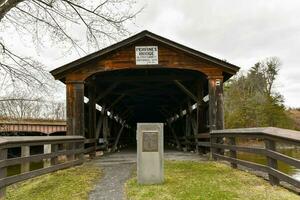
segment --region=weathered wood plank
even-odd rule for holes
[[[249,168],[260,171],[268,173],[269,169],[270,168],[264,165],[259,164],[248,161],[246,161],[238,159],[230,158],[230,157],[218,154],[214,154],[215,157],[223,160],[228,161],[228,162],[237,164],[242,165]]]
[[[68,162],[56,165],[46,168],[44,168],[32,171],[22,174],[8,177],[0,179],[0,188],[3,187],[5,187],[14,183],[22,181],[28,179],[45,174],[56,171],[62,169],[68,168],[72,166],[82,164],[82,161],[80,160],[76,160],[74,161]]]
[[[67,98],[67,135],[84,135],[84,129],[85,131],[84,124],[84,83],[82,82],[66,82],[67,95],[66,100]]]
[[[234,159],[237,159],[237,152],[236,151],[231,149],[230,152],[230,157]],[[235,146],[236,144],[236,139],[234,138],[229,138],[229,144]],[[235,163],[231,163],[231,167],[233,168],[237,168],[237,164]]]
[[[285,142],[291,141],[300,142],[300,132],[298,131],[273,127],[264,127],[260,128],[242,128],[234,129],[216,130],[212,130],[214,131],[210,132],[216,136],[231,137],[239,136],[237,137],[243,136],[247,137],[268,136],[272,137],[273,140],[278,139],[284,139],[281,141],[287,141]]]
[[[274,169],[276,170],[278,169],[278,165],[277,160],[272,157],[268,156],[267,157],[267,163],[269,167]],[[267,140],[269,139],[265,140],[265,148],[269,150],[274,151],[276,150],[276,145],[274,141],[272,140]],[[279,183],[279,179],[275,176],[273,174],[269,173],[269,180],[272,185],[278,185]]]
[[[216,148],[227,149],[234,151],[240,151],[250,153],[262,155],[266,155],[266,149],[262,148],[252,147],[246,147],[240,146],[228,145],[224,144],[212,143],[212,147]]]
[[[72,151],[67,150],[55,152],[44,154],[31,155],[27,157],[22,157],[12,158],[4,160],[0,160],[0,168],[4,168],[10,166],[20,164],[24,162],[38,162],[43,160],[44,159],[48,159],[53,158],[64,155],[68,155],[81,153],[84,151],[79,149],[78,149],[76,150],[70,150]]]
[[[57,156],[58,152],[58,144],[52,144],[51,147],[51,152],[55,155],[57,155],[52,157],[51,158],[51,165],[55,165],[58,164],[58,154]],[[66,154],[67,158],[68,158],[73,155],[70,153],[71,154]],[[69,150],[68,152],[72,152],[72,149],[71,151]]]
[[[300,168],[300,160],[288,156],[275,151],[270,150],[266,150],[266,154],[267,156],[272,158],[278,160],[285,162],[285,163],[293,166],[297,168]]]

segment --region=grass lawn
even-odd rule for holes
[[[135,177],[126,182],[126,193],[129,200],[172,200],[176,199],[189,200],[227,200],[231,199],[252,200],[300,200],[299,196],[280,187],[270,185],[267,181],[245,172],[239,170],[235,170],[224,164],[212,162],[172,161],[165,161],[165,182],[161,185],[138,185]]]
[[[7,192],[6,199],[9,200],[82,200],[87,199],[89,191],[93,188],[94,182],[99,179],[101,173],[100,168],[88,163],[79,166],[64,170],[62,170],[49,174],[41,176],[19,183],[12,185],[7,188]]]

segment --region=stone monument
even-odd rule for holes
[[[164,181],[163,164],[163,123],[138,123],[137,126],[137,176],[139,184],[159,184]]]

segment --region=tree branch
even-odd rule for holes
[[[7,13],[18,4],[21,2],[25,1],[23,0],[6,0],[8,1],[3,1],[1,5],[0,3],[0,22],[5,15]]]

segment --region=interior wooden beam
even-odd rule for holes
[[[119,142],[119,140],[124,128],[124,124],[123,123],[117,135],[116,139],[112,148],[112,152],[114,152],[116,149]]]
[[[178,87],[179,88],[186,94],[196,102],[198,102],[198,98],[181,83],[179,82],[181,81],[175,80],[174,81],[174,82]]]
[[[104,97],[107,95],[114,89],[119,85],[119,82],[115,82],[117,83],[114,83],[108,88],[104,91],[99,94],[96,98],[96,102],[98,102]]]

